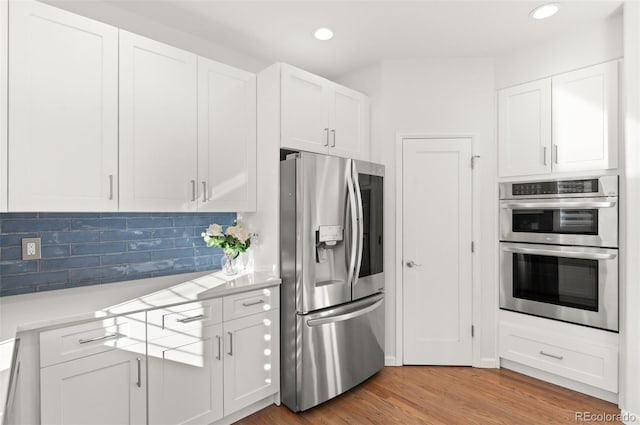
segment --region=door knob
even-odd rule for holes
[[[411,260],[410,260],[406,262],[407,267],[411,268],[419,266],[421,266],[421,264],[418,264]]]

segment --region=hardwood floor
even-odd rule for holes
[[[488,425],[492,424],[545,425],[586,423],[590,424],[621,423],[614,421],[576,421],[576,412],[588,412],[593,415],[616,415],[620,413],[616,405],[504,369],[481,369],[461,367],[405,366],[401,367],[387,367],[372,378],[349,392],[301,414],[294,414],[285,407],[271,406],[239,422],[246,425],[287,425],[302,424],[306,425],[361,424],[466,424]]]

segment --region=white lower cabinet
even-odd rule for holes
[[[279,329],[279,310],[272,310],[266,312],[232,320],[224,323],[225,342],[224,367],[224,414],[228,415],[237,411],[272,394],[279,391],[279,344],[277,336]]]
[[[561,377],[614,393],[618,393],[618,334],[606,331],[509,312],[501,311],[501,318],[499,329],[499,354],[501,358],[531,367]]]
[[[145,343],[113,350],[46,367],[41,369],[41,424],[52,425],[135,424],[146,424],[146,368]]]
[[[199,301],[45,331],[40,334],[40,399],[42,424],[88,425],[97,424],[210,424],[232,414],[249,414],[248,407],[279,392],[279,301],[277,289],[266,288],[213,299]]]
[[[149,424],[208,424],[214,422],[223,417],[223,385],[222,334],[222,324],[217,324],[155,340],[148,341],[148,362]]]

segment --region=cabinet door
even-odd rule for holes
[[[187,333],[177,333],[171,336],[155,340],[150,340],[148,344],[149,402],[149,424],[198,424],[213,423],[223,416],[223,390],[222,325],[218,324],[191,330]]]
[[[224,365],[224,415],[228,415],[279,391],[279,310],[275,309],[267,312],[229,321],[224,323],[225,342]]]
[[[197,207],[197,95],[196,90],[197,78],[196,55],[125,31],[120,30],[120,211],[194,211]]]
[[[198,179],[200,186],[199,211],[256,211],[256,75],[199,57],[198,64]]]
[[[551,152],[551,79],[544,79],[499,91],[499,177],[541,174],[551,172],[550,158]]]
[[[330,98],[330,154],[338,156],[362,160],[370,160],[369,148],[370,104],[367,96],[334,83]]]
[[[283,64],[281,71],[281,147],[286,148],[297,149],[319,153],[327,153],[329,140],[329,108],[330,86],[328,81],[323,78],[299,69]]]
[[[34,1],[17,1],[11,3],[9,32],[9,131],[8,135],[9,169],[9,211],[112,211],[117,209],[118,97],[118,33],[116,28]]]
[[[146,389],[145,344],[142,343],[119,350],[114,350],[47,367],[41,369],[41,424],[87,425],[100,424],[146,424]]]
[[[618,151],[618,61],[614,61],[557,76],[552,78],[553,96],[553,119],[554,171],[567,171],[609,169],[617,167]]]

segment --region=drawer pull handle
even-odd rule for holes
[[[218,335],[216,335],[217,343],[217,353],[216,360],[221,360],[221,345],[222,345],[221,341],[221,337]]]
[[[177,319],[177,322],[184,323],[188,323],[204,319],[205,317],[204,313],[199,315],[181,319]]]
[[[114,334],[109,334],[89,339],[79,339],[78,342],[80,344],[84,344],[98,341],[117,338],[121,336],[119,333],[112,333]]]
[[[245,307],[247,307],[252,306],[260,304],[264,304],[262,303],[266,302],[262,299],[259,300],[251,302],[245,302],[241,304]]]
[[[230,356],[234,355],[233,354],[233,333],[231,332],[227,332],[227,333],[229,336],[229,350],[227,354]]]
[[[563,356],[554,355],[554,354],[547,353],[541,350],[540,352],[540,356],[541,355],[553,358],[559,360],[563,360]]]

